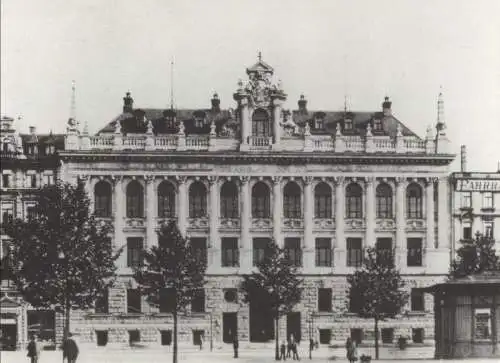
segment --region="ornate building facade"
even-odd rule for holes
[[[30,127],[29,133],[23,134],[15,127],[13,118],[3,116],[0,121],[1,141],[0,157],[2,178],[0,191],[1,195],[0,248],[0,326],[1,330],[0,341],[0,349],[14,349],[22,347],[28,342],[29,332],[37,331],[43,340],[54,340],[56,333],[56,316],[55,311],[36,309],[24,303],[13,285],[11,278],[11,271],[5,258],[8,252],[9,244],[8,238],[4,233],[3,225],[11,218],[30,218],[34,204],[34,191],[41,186],[54,183],[60,166],[57,151],[64,148],[64,135],[48,134],[41,134],[37,132],[35,127]]]
[[[231,342],[236,333],[240,342],[263,342],[274,339],[274,328],[267,315],[244,303],[238,287],[242,275],[251,271],[264,251],[265,242],[271,238],[287,249],[289,258],[298,266],[305,280],[302,301],[279,323],[280,337],[292,335],[299,340],[312,338],[322,344],[344,342],[348,335],[363,343],[373,340],[373,322],[360,319],[348,311],[346,276],[360,266],[364,247],[394,251],[395,261],[411,290],[411,301],[400,319],[381,323],[383,343],[393,342],[401,335],[408,336],[417,344],[434,339],[432,297],[424,294],[422,289],[444,278],[448,271],[451,251],[449,165],[455,157],[451,153],[442,111],[442,98],[438,102],[438,120],[435,130],[428,129],[425,138],[420,138],[393,115],[391,101],[386,97],[379,112],[309,111],[304,95],[299,98],[297,110],[284,110],[287,96],[280,83],[273,81],[274,69],[259,58],[258,62],[246,70],[248,81],[239,81],[234,95],[235,109],[221,110],[219,96],[214,93],[210,108],[192,110],[171,108],[166,110],[136,108],[129,92],[123,99],[123,112],[94,135],[79,130],[73,118],[68,123],[60,175],[66,181],[85,180],[94,212],[103,222],[112,225],[115,247],[125,249],[119,260],[119,282],[96,307],[95,311],[74,312],[71,329],[78,333],[81,341],[96,345],[125,345],[136,342],[151,345],[170,345],[173,324],[167,301],[157,306],[150,305],[142,298],[132,277],[132,267],[139,262],[141,250],[158,243],[156,233],[162,223],[175,219],[181,231],[206,253],[208,264],[205,291],[180,320],[180,345],[196,345],[201,338],[219,345]]]

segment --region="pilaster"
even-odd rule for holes
[[[112,178],[114,194],[114,237],[115,237],[114,244],[116,249],[120,249],[124,246],[126,242],[124,239],[123,231],[124,217],[124,199],[123,178],[120,176],[114,176]],[[126,267],[127,256],[126,255],[126,250],[120,254],[120,256],[117,261],[118,268]]]
[[[281,188],[282,177],[278,176],[274,176],[272,179],[273,183],[273,237],[275,242],[278,246],[282,247],[283,243],[281,236],[282,220],[281,216],[282,216],[283,203],[282,202],[282,186]]]
[[[304,183],[304,223],[303,254],[304,258],[303,262],[304,270],[306,271],[314,268],[314,255],[315,257],[314,250],[313,221],[314,213],[314,207],[313,203],[314,201],[313,190],[312,185],[313,177],[309,176],[305,176],[303,179]]]
[[[345,268],[346,264],[345,251],[344,223],[345,217],[345,179],[342,175],[335,178],[336,185],[335,186],[335,237],[334,252],[335,250],[334,259],[334,267],[341,270]]]
[[[448,194],[449,192],[448,177],[444,176],[439,178],[438,185],[438,202],[439,200],[438,209],[438,248],[449,249],[450,247],[450,230],[449,223],[450,225],[449,216],[449,201]]]
[[[208,269],[212,270],[221,264],[221,256],[220,241],[218,231],[219,211],[219,207],[218,198],[219,192],[218,177],[214,176],[209,176],[208,179],[210,187],[209,194],[210,192],[210,208],[209,221],[210,229],[209,254]]]
[[[178,188],[178,227],[181,234],[186,238],[187,224],[187,207],[188,203],[187,186],[186,184],[187,178],[186,176],[177,176]]]
[[[434,235],[435,237],[434,216],[434,184],[435,178],[427,178],[426,183],[426,207],[425,211],[426,215],[426,248],[428,251],[435,248]]]
[[[250,177],[248,176],[240,176],[241,186],[241,198],[242,202],[241,207],[241,219],[240,226],[241,224],[240,251],[240,269],[244,272],[249,271],[252,265],[252,248],[250,238],[251,212],[251,202],[250,183],[249,185]]]
[[[366,233],[365,237],[366,241],[366,245],[373,246],[375,243],[375,217],[376,219],[375,213],[375,177],[368,177],[366,180]]]
[[[405,215],[405,198],[406,178],[402,177],[397,177],[396,180],[396,239],[395,250],[396,254],[395,259],[396,266],[402,267],[406,266],[406,259],[404,258],[405,252],[405,226],[406,222]]]
[[[156,222],[155,218],[157,210],[157,198],[155,197],[154,186],[154,176],[150,175],[145,175],[146,189],[146,239],[145,248],[149,248],[157,244],[155,233],[156,226]]]

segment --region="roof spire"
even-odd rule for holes
[[[70,114],[70,119],[76,120],[76,84],[75,80],[72,80],[72,91],[71,95]]]
[[[258,51],[258,61],[261,62],[262,60],[262,56],[261,51]]]
[[[174,62],[172,58],[170,65],[171,86],[170,89],[170,107],[173,111],[174,107],[174,85],[173,72]]]
[[[444,116],[444,107],[443,90],[441,85],[440,87],[440,92],[438,96],[437,107],[437,123],[436,128],[437,126],[438,130],[442,130],[446,128]]]

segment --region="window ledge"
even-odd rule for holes
[[[474,209],[471,207],[460,207],[459,210],[462,211],[471,211]]]
[[[408,311],[407,314],[409,316],[423,316],[427,314],[426,311]]]
[[[483,207],[482,209],[481,207],[481,212],[495,212],[495,208],[493,207]]]

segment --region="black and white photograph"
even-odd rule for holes
[[[0,362],[5,363],[206,363],[298,361],[356,363],[382,362],[495,362],[500,358],[500,0],[252,0],[1,0],[0,5],[1,42],[0,107]]]

